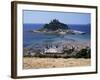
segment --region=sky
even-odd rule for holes
[[[57,19],[61,22],[67,24],[90,24],[91,20],[91,16],[90,13],[82,13],[68,12],[62,12],[48,11],[41,11],[27,10],[23,10],[23,23],[26,24],[42,24],[49,23],[51,20],[56,19]]]

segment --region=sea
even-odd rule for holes
[[[72,24],[68,24],[70,25],[66,24],[68,25],[70,29],[72,29],[84,32],[87,34],[79,35],[81,34],[74,35],[70,34],[64,35],[51,34],[37,33],[30,32],[33,30],[37,30],[43,27],[45,25],[43,24],[23,24],[23,47],[25,48],[26,47],[33,46],[37,44],[41,44],[45,42],[54,42],[63,40],[67,40],[80,41],[86,41],[84,42],[92,40],[91,39],[91,25],[90,24],[84,25]]]

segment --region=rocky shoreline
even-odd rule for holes
[[[70,30],[63,30],[59,29],[55,31],[52,31],[45,29],[41,30],[31,30],[30,32],[36,33],[40,33],[51,34],[58,34],[62,35],[71,34],[78,34],[83,35],[81,34],[86,34],[86,33],[81,31],[69,29]]]

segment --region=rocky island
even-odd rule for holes
[[[81,31],[70,29],[67,24],[65,24],[56,19],[54,19],[50,22],[51,23],[45,24],[44,25],[41,29],[35,30],[30,31],[33,32],[38,33],[42,33],[55,34],[59,34],[63,35],[68,34],[84,34],[86,33]]]

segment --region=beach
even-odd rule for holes
[[[23,69],[32,69],[45,68],[58,68],[71,67],[76,67],[81,66],[79,67],[84,66],[90,66],[91,64],[91,59],[77,58],[79,59],[74,58],[70,58],[66,59],[62,58],[42,58],[28,57],[24,57],[23,60]]]

